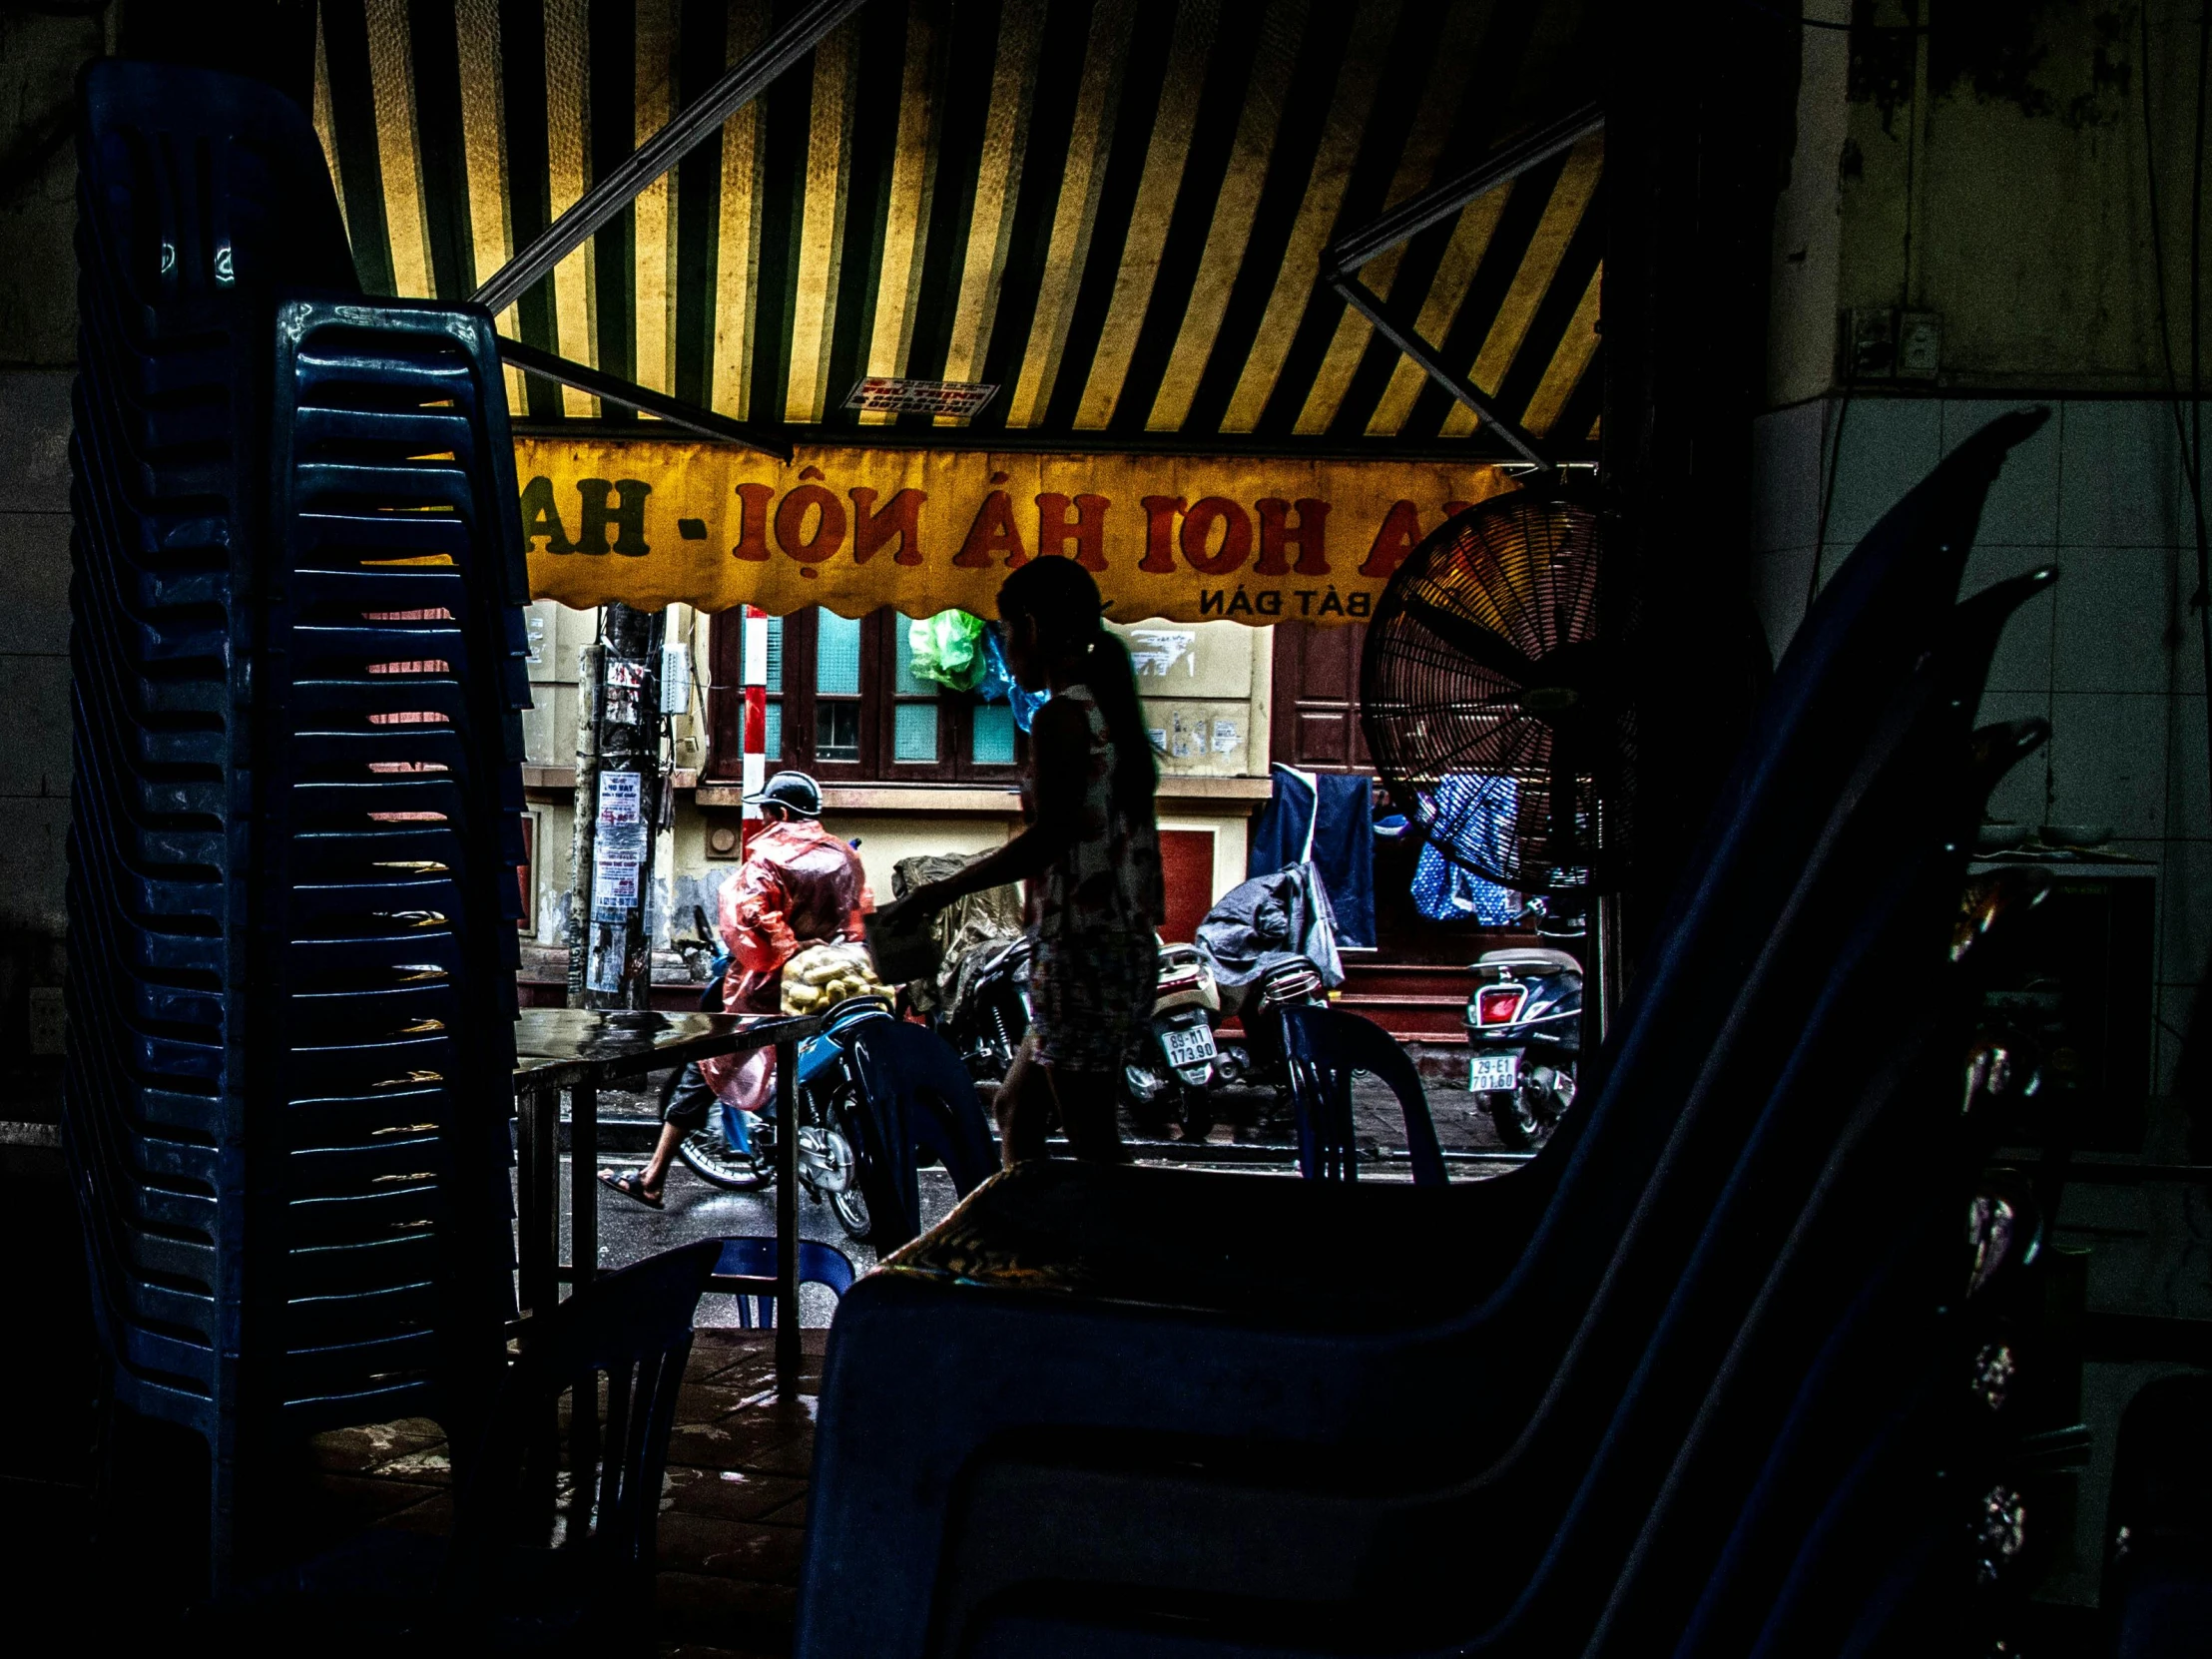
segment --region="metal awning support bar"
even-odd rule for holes
[[[1362,229],[1343,238],[1324,253],[1323,270],[1332,276],[1357,270],[1388,249],[1460,211],[1467,203],[1527,171],[1605,127],[1603,108],[1593,104],[1581,107],[1491,155],[1468,170],[1412,198]]]
[[[471,298],[496,314],[502,311],[713,131],[864,4],[866,0],[811,0],[779,31],[598,182],[540,236],[480,285]]]
[[[665,421],[714,440],[739,444],[772,456],[789,466],[795,455],[791,442],[781,429],[757,427],[665,395],[591,367],[500,335],[497,339],[502,360],[519,369],[582,390],[609,401],[656,416]]]
[[[1395,346],[1526,460],[1548,473],[1556,467],[1526,431],[1491,406],[1489,399],[1462,374],[1448,367],[1411,319],[1395,315],[1384,300],[1353,274],[1389,249],[1460,212],[1467,204],[1603,128],[1603,109],[1593,104],[1580,107],[1488,157],[1470,169],[1409,200],[1368,226],[1340,240],[1323,254],[1324,280],[1348,303],[1361,312],[1383,338]]]
[[[1382,298],[1350,274],[1331,274],[1330,284],[1345,300],[1365,315],[1381,335],[1407,356],[1456,399],[1470,408],[1481,422],[1530,463],[1548,473],[1557,465],[1542,453],[1528,432],[1492,407],[1488,399],[1465,376],[1450,369],[1410,322],[1394,315]]]

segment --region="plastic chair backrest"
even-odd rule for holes
[[[722,1251],[708,1285],[708,1292],[734,1296],[742,1329],[773,1329],[776,1323],[775,1283],[779,1267],[778,1241],[772,1236],[738,1236],[721,1240]],[[842,1253],[828,1244],[802,1239],[798,1253],[799,1283],[825,1285],[834,1297],[841,1298],[856,1280],[856,1269]]]
[[[588,1575],[575,1599],[588,1607],[611,1609],[649,1605],[663,1476],[676,1403],[692,1343],[695,1308],[725,1250],[721,1241],[708,1240],[668,1252],[596,1280],[556,1308],[532,1319],[521,1358],[511,1371],[485,1437],[482,1455],[458,1505],[445,1593],[465,1603],[481,1603],[495,1591],[502,1555],[514,1545],[545,1545],[553,1536],[559,1467],[564,1465],[570,1482],[558,1515],[560,1547]],[[559,1398],[571,1394],[565,1448],[557,1424]]]
[[[964,1196],[997,1169],[991,1133],[972,1080],[948,1043],[920,1026],[898,1020],[869,1020],[852,1029],[848,1038],[863,1108],[878,1142],[869,1155],[880,1156],[882,1178],[874,1185],[883,1196],[895,1198],[900,1214],[874,1217],[873,1240],[878,1250],[894,1248],[919,1234],[918,1188],[915,1177],[915,1151],[925,1147],[940,1156],[959,1196]]]
[[[1357,1159],[1351,1101],[1353,1074],[1367,1070],[1392,1089],[1402,1113],[1415,1186],[1443,1186],[1448,1180],[1419,1077],[1405,1051],[1382,1029],[1363,1017],[1339,1011],[1292,1004],[1282,1008],[1292,1094],[1299,1121],[1301,1175],[1310,1180],[1357,1180]]]

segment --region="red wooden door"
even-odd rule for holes
[[[1162,938],[1177,942],[1191,942],[1197,926],[1211,906],[1215,842],[1213,830],[1168,830],[1159,831],[1164,880],[1166,918],[1160,930]]]

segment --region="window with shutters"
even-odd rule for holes
[[[1018,775],[1026,741],[1016,733],[1008,705],[982,703],[971,694],[955,693],[912,675],[908,619],[886,608],[853,620],[818,607],[753,624],[736,611],[716,617],[710,639],[708,779],[734,783],[742,777],[745,632],[757,625],[768,630],[766,753],[770,772],[785,766],[808,771],[824,784],[1012,782]]]

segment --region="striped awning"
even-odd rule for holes
[[[522,341],[743,420],[790,422],[801,439],[892,423],[897,442],[952,417],[865,413],[842,406],[863,375],[997,383],[958,441],[1199,451],[1486,452],[1479,424],[1321,281],[1325,248],[1561,109],[1586,101],[1597,6],[1574,0],[874,0],[520,299],[499,324]],[[463,298],[607,170],[764,39],[780,12],[767,0],[321,0],[314,109],[365,285],[378,292]],[[1363,278],[1496,404],[1565,460],[1590,453],[1597,429],[1603,134],[1579,142],[1365,267]],[[516,380],[531,419],[601,419],[598,401],[570,387]]]

